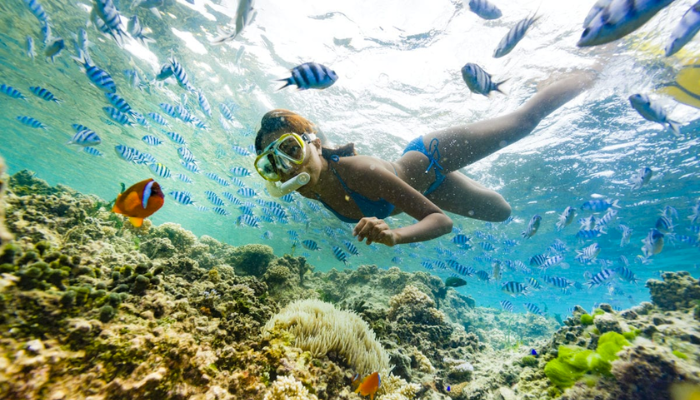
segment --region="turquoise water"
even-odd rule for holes
[[[385,268],[394,265],[409,271],[426,270],[420,263],[451,260],[491,273],[493,260],[521,261],[528,266],[531,255],[544,254],[556,238],[566,243],[565,262],[570,268],[553,267],[546,273],[581,283],[604,268],[617,268],[623,255],[640,282],[635,285],[613,277],[611,285],[565,292],[550,287],[516,299],[500,291],[500,282],[485,283],[472,276],[460,291],[473,296],[480,305],[499,307],[499,300],[511,300],[519,313],[525,301],[561,314],[576,303],[588,308],[601,301],[625,308],[649,297],[642,283],[664,271],[687,270],[697,277],[699,247],[668,239],[662,252],[641,264],[641,242],[667,205],[679,210],[673,233],[696,238],[688,218],[700,195],[697,110],[654,94],[655,86],[673,79],[674,71],[700,53],[698,42],[691,42],[679,55],[666,59],[659,55],[674,24],[693,2],[677,1],[638,31],[609,48],[576,49],[581,22],[592,4],[563,4],[543,0],[538,12],[543,16],[511,54],[501,60],[491,58],[492,50],[511,25],[536,10],[525,0],[510,2],[501,20],[481,21],[459,1],[321,2],[256,2],[257,17],[237,39],[220,47],[208,44],[219,28],[230,29],[236,9],[235,1],[165,1],[157,17],[149,10],[115,2],[125,20],[136,13],[154,41],[146,46],[128,38],[122,47],[86,24],[91,6],[88,1],[40,1],[51,19],[52,33],[65,39],[66,48],[54,63],[44,60],[41,26],[22,0],[10,0],[0,3],[0,82],[20,90],[27,102],[0,94],[0,151],[13,173],[27,167],[52,184],[61,184],[112,200],[123,182],[128,185],[155,176],[165,190],[189,190],[199,205],[212,208],[203,191],[236,192],[236,185],[224,188],[201,174],[193,174],[180,166],[177,148],[151,119],[151,128],[120,126],[109,121],[101,108],[110,105],[100,90],[92,85],[71,57],[76,55],[74,36],[82,26],[88,32],[92,61],[113,76],[119,93],[138,113],[162,112],[159,103],[182,104],[210,128],[204,131],[166,115],[170,128],[185,137],[203,172],[212,172],[230,180],[230,168],[240,166],[252,170],[253,156],[239,156],[231,146],[249,147],[264,113],[273,108],[289,108],[314,121],[335,145],[354,141],[360,153],[394,161],[411,138],[434,130],[494,117],[514,110],[535,92],[538,81],[603,60],[605,67],[595,87],[543,121],[531,136],[471,166],[462,172],[504,195],[513,208],[513,222],[491,224],[454,216],[455,230],[470,237],[474,248],[462,251],[451,242],[453,234],[423,244],[390,247],[358,245],[361,255],[349,257],[349,267],[372,263]],[[302,239],[315,239],[323,249],[315,253],[296,245],[295,255],[306,254],[319,271],[346,267],[332,256],[331,246],[343,247],[352,228],[297,196],[292,203],[280,202],[292,217],[289,223],[264,223],[257,229],[236,225],[237,206],[225,207],[233,214],[227,217],[181,205],[168,196],[164,207],[151,218],[154,223],[175,222],[199,235],[208,235],[232,244],[266,243],[279,255],[292,252],[292,230]],[[592,198],[618,200],[620,207],[605,236],[579,242],[577,221],[559,233],[555,227],[558,216],[568,205],[578,209],[577,219],[591,215],[579,207]],[[291,67],[312,60],[334,68],[341,79],[326,91],[276,90]],[[657,124],[643,120],[626,99],[632,93],[651,93],[684,128],[681,139]],[[459,71],[466,62],[477,62],[499,79],[510,79],[503,87],[507,95],[477,96],[468,92]],[[194,87],[204,91],[214,114],[209,119],[198,106],[196,95],[186,92],[172,79],[157,84],[154,79],[159,67],[172,55],[184,66]],[[122,161],[113,149],[119,143],[150,153],[173,172],[189,175],[194,184],[156,177],[146,166]],[[67,144],[76,122],[95,130],[104,142],[97,147],[105,157],[95,157]],[[574,260],[577,251],[595,242],[602,248],[596,264],[582,264]],[[630,189],[629,178],[642,166],[653,169],[653,179],[638,191]],[[503,268],[501,282],[542,278],[535,266],[530,274]],[[271,200],[258,177],[239,178],[260,195],[243,201]],[[519,235],[535,213],[543,217],[539,232],[525,241]],[[29,93],[30,85],[49,89],[62,103],[47,102]],[[231,105],[235,119],[224,127],[219,121],[221,103]],[[49,127],[45,130],[26,127],[16,117],[31,116]],[[620,247],[620,222],[634,229],[628,246]],[[124,71],[136,68],[143,82],[142,88],[131,86]],[[33,37],[38,55],[34,61],[26,55],[26,35]],[[140,140],[146,133],[159,137],[164,144],[152,148]],[[392,227],[410,224],[410,217],[389,218]],[[496,250],[483,252],[480,242],[489,242]],[[445,278],[453,271],[428,271]],[[510,238],[520,242],[512,247],[502,243]]]

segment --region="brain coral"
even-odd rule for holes
[[[295,345],[317,357],[325,356],[330,352],[335,352],[344,357],[357,372],[363,375],[376,371],[389,372],[389,357],[376,338],[374,333],[366,322],[353,312],[336,309],[332,304],[323,302],[319,300],[312,299],[293,302],[283,309],[269,321],[265,327],[265,331],[269,332],[278,329],[286,330],[295,336]]]

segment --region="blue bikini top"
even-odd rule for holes
[[[379,219],[384,219],[391,215],[395,207],[394,205],[382,198],[376,201],[373,201],[362,195],[350,189],[345,183],[332,165],[329,165],[332,171],[338,179],[346,192],[355,203],[365,217],[375,217]],[[318,194],[316,196],[319,201],[341,221],[349,223],[357,223],[359,220],[349,218],[340,214],[323,201]],[[339,158],[336,154],[330,158],[334,162],[338,162]]]

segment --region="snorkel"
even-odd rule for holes
[[[279,198],[300,188],[305,185],[309,183],[310,179],[310,175],[306,172],[302,172],[283,183],[279,182],[266,181],[267,189],[271,196]]]

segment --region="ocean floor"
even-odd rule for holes
[[[206,236],[197,237],[172,222],[155,227],[147,220],[142,228],[133,228],[126,219],[109,211],[108,201],[80,194],[64,186],[51,187],[25,170],[4,178],[0,161],[0,399],[359,399],[352,386],[352,376],[380,372],[382,380],[377,399],[667,399],[700,394],[700,284],[687,273],[665,273],[662,281],[647,281],[653,301],[619,312],[604,304],[595,310],[578,309],[565,321],[531,314],[516,314],[475,306],[475,300],[445,286],[440,279],[423,272],[408,273],[395,266],[385,271],[369,264],[353,270],[318,272],[302,257],[276,257],[266,245],[231,246]]]

